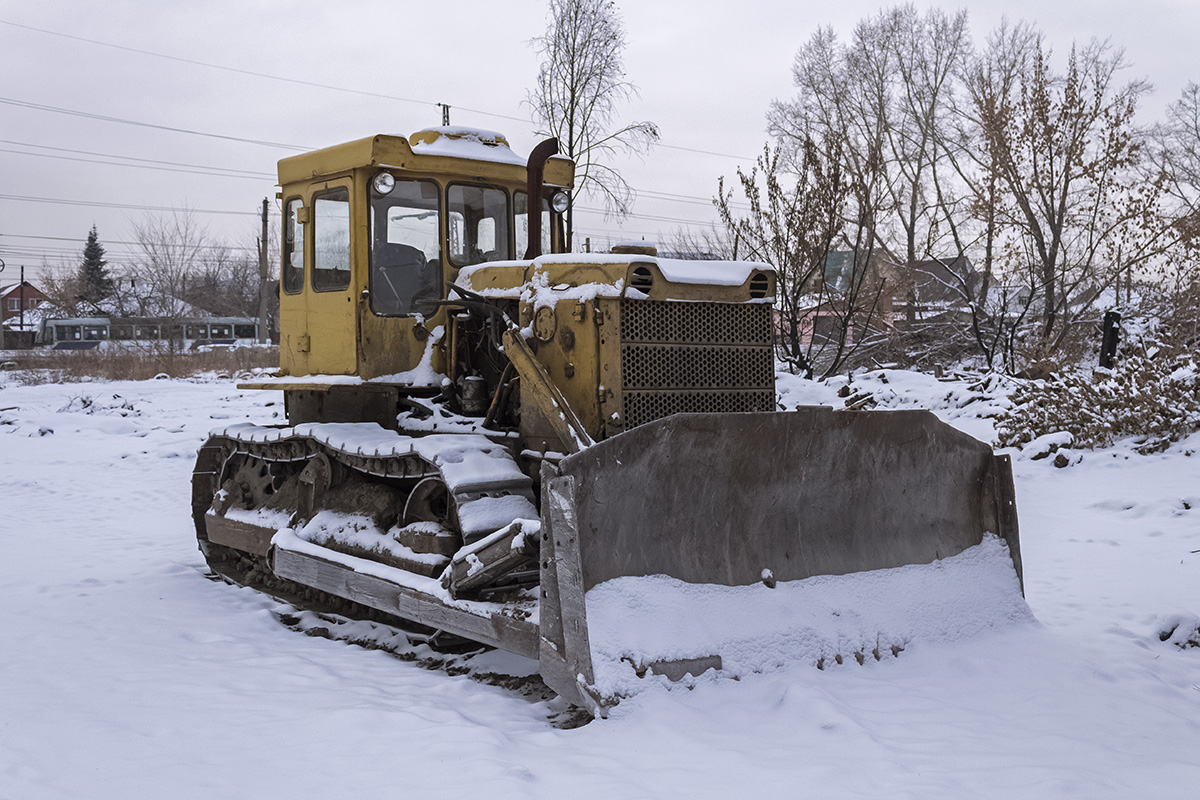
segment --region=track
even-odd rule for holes
[[[536,671],[510,674],[480,662],[496,661],[488,646],[435,626],[422,624],[355,599],[354,590],[332,593],[277,574],[275,535],[283,531],[334,556],[364,559],[396,574],[402,569],[413,586],[427,593],[438,591],[453,554],[465,544],[484,544],[516,520],[536,520],[531,484],[505,447],[479,434],[439,434],[409,437],[366,422],[282,427],[234,426],[214,434],[201,449],[193,475],[193,512],[198,542],[215,579],[253,588],[285,605],[273,613],[282,625],[301,632],[389,653],[401,660],[502,687],[534,702],[551,701],[549,719],[556,727],[576,727],[590,719],[588,714],[555,698]],[[528,590],[530,570],[511,570],[475,594],[503,602],[463,601],[488,608],[495,619],[519,621],[536,613],[537,602]]]
[[[482,436],[470,434],[407,436],[367,423],[269,428],[240,424],[213,435],[201,449],[193,475],[193,513],[199,545],[213,571],[231,581],[267,592],[295,605],[403,627],[434,645],[460,650],[463,638],[388,612],[395,608],[357,595],[354,586],[331,592],[282,576],[275,563],[276,535],[286,531],[292,544],[343,562],[377,564],[390,579],[400,581],[417,595],[449,598],[440,578],[464,544],[478,543],[518,520],[527,527],[537,524],[530,479],[520,471],[506,448]],[[477,603],[484,612],[522,619],[536,612],[537,601],[527,592],[530,570],[511,569],[474,594],[504,603]]]

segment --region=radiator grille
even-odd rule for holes
[[[773,354],[771,344],[771,307],[766,304],[721,304],[625,300],[621,309],[621,357],[623,412],[626,429],[677,413],[714,413],[768,411],[775,407]]]
[[[774,391],[712,391],[694,392],[672,391],[644,391],[626,392],[624,396],[625,416],[627,428],[679,413],[720,413],[770,411],[774,409]]]
[[[675,344],[714,344],[769,345],[771,338],[771,307],[767,304],[724,304],[627,300],[621,304],[621,337],[623,342],[649,342]]]
[[[743,389],[772,386],[774,377],[769,350],[758,347],[716,346],[622,343],[622,366],[623,384],[626,391],[640,389]]]

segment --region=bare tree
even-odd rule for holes
[[[768,118],[772,132],[780,139],[798,141],[809,135],[836,135],[845,138],[843,167],[857,187],[864,204],[853,216],[873,215],[867,226],[877,237],[870,245],[894,265],[893,291],[902,293],[912,282],[911,270],[918,261],[932,256],[946,234],[940,225],[934,184],[939,164],[946,159],[941,136],[951,113],[955,79],[971,49],[965,11],[951,16],[936,8],[920,15],[912,5],[900,5],[858,23],[848,44],[839,43],[831,28],[819,30],[797,53],[792,74],[798,93],[792,101],[774,103]]]
[[[177,210],[167,214],[148,214],[132,226],[136,248],[129,264],[129,289],[119,294],[127,313],[161,318],[163,327],[162,336],[167,342],[167,351],[172,354],[182,339],[181,320],[194,309],[187,301],[190,283],[194,283],[202,272],[210,246],[208,233],[189,210]]]
[[[665,247],[659,248],[660,255],[668,255],[675,258],[694,260],[736,260],[736,243],[726,226],[714,224],[710,227],[697,230],[680,227],[667,239]]]
[[[1029,61],[1010,97],[977,108],[978,118],[992,156],[1004,202],[998,204],[1001,235],[1006,237],[1012,269],[1023,274],[1031,292],[1041,296],[1040,348],[1051,353],[1060,347],[1076,319],[1092,308],[1099,291],[1115,282],[1117,276],[1160,255],[1170,243],[1159,213],[1161,182],[1137,179],[1143,144],[1133,121],[1138,102],[1149,88],[1142,80],[1118,85],[1117,74],[1125,65],[1123,54],[1106,43],[1094,41],[1072,49],[1064,73],[1052,72],[1050,52],[1038,38],[1032,45]]]
[[[1155,164],[1166,176],[1166,192],[1176,202],[1174,217],[1182,239],[1189,244],[1200,245],[1200,84],[1191,81],[1183,91],[1180,97],[1168,107],[1166,120],[1155,129]]]
[[[1157,263],[1154,274],[1166,291],[1158,299],[1166,304],[1166,317],[1171,329],[1170,333],[1185,345],[1193,345],[1200,337],[1200,84],[1191,81],[1185,88],[1178,99],[1169,105],[1165,121],[1154,128],[1153,167],[1163,175],[1166,197],[1166,213],[1179,244],[1168,257]],[[1126,279],[1126,287],[1134,281]]]
[[[943,330],[948,339],[960,334],[968,335],[989,369],[999,362],[1011,368],[1016,332],[1031,318],[1035,292],[1019,291],[999,281],[1005,246],[1001,228],[1007,200],[1001,181],[1002,152],[997,139],[987,135],[981,116],[1007,120],[1015,114],[1015,98],[1021,76],[1025,74],[1038,36],[1032,25],[1022,22],[1011,25],[1005,20],[989,34],[984,49],[963,59],[956,77],[960,91],[949,94],[952,111],[950,122],[934,131],[947,167],[933,170],[936,212],[949,237],[953,253],[972,256],[976,281],[962,275],[954,290],[970,318],[963,331]]]
[[[735,189],[726,189],[722,178],[715,204],[734,244],[734,257],[765,261],[776,268],[776,294],[781,356],[792,371],[812,376],[818,368],[826,376],[838,370],[862,344],[876,313],[883,281],[871,270],[874,238],[863,216],[848,226],[845,220],[847,203],[857,190],[843,170],[842,140],[828,135],[819,143],[807,137],[795,155],[786,158],[781,147],[766,148],[749,174],[739,169],[737,186],[749,210],[743,215],[733,202]],[[851,248],[840,261],[829,258],[840,241]]]
[[[44,260],[41,266],[42,277],[39,283],[39,288],[46,297],[46,301],[55,312],[70,317],[85,316],[96,312],[92,304],[85,301],[84,288],[78,265],[67,263],[53,264]]]
[[[186,283],[183,299],[191,306],[215,315],[251,317],[258,316],[259,270],[257,255],[220,245],[214,245],[202,252],[196,262],[193,273]]]
[[[619,152],[642,152],[660,138],[657,126],[652,122],[616,123],[617,104],[636,95],[636,86],[625,79],[622,61],[626,34],[614,3],[609,0],[549,0],[549,23],[545,34],[532,41],[542,58],[535,89],[528,97],[541,135],[557,137],[561,151],[577,163],[576,193],[602,196],[607,211],[621,217],[627,214],[633,198],[633,190],[609,161]],[[573,240],[573,202],[566,215],[568,245]]]

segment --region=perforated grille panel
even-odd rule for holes
[[[770,321],[770,306],[766,304],[724,304],[626,300],[621,304],[621,342],[648,342],[674,344],[756,345],[769,347],[771,336]]]
[[[621,303],[621,356],[623,411],[626,429],[676,413],[709,413],[767,411],[774,409],[774,372],[770,334],[770,306],[766,304],[722,304],[626,300]]]
[[[624,399],[626,426],[629,428],[678,413],[720,413],[770,411],[774,409],[774,392],[754,391],[643,391],[625,392]]]
[[[752,348],[732,346],[622,343],[622,371],[625,390],[650,389],[724,389],[764,387],[773,384],[773,370],[768,350],[766,358],[759,357],[761,348]]]

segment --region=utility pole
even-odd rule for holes
[[[5,327],[3,323],[3,309],[0,307],[0,350],[5,350]],[[0,273],[3,273],[5,266],[4,260],[0,259]]]
[[[258,341],[261,345],[267,342],[268,281],[269,277],[267,244],[268,236],[268,198],[264,198],[262,204],[261,235],[258,248],[260,280],[258,320]]]
[[[449,104],[441,103],[436,103],[442,110],[442,126],[447,127],[450,125],[450,110],[451,106]]]
[[[19,326],[22,336],[24,335],[25,295],[24,289],[25,287],[25,280],[24,275],[25,268],[23,264],[20,269],[19,299],[20,309]]]

